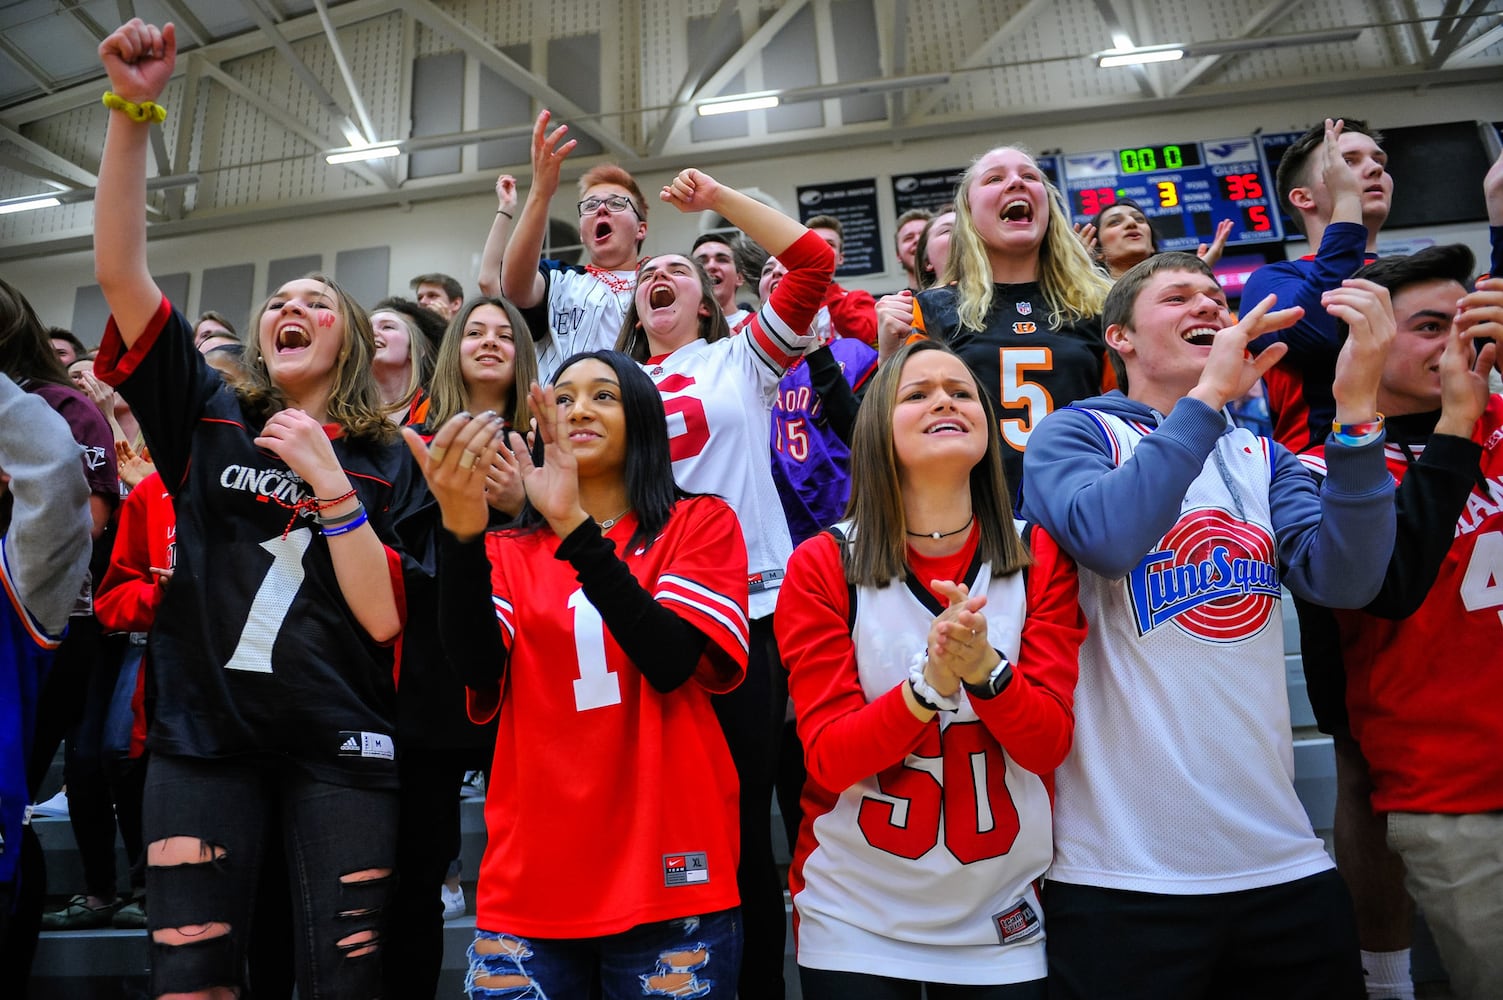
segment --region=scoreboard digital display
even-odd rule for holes
[[[1221,219],[1232,219],[1233,227],[1227,246],[1281,241],[1284,229],[1276,207],[1276,193],[1261,145],[1250,136],[1199,142],[1155,145],[1059,156],[1064,191],[1074,223],[1088,223],[1099,211],[1126,197],[1140,204],[1154,229],[1159,249],[1195,251],[1200,243],[1210,243]]]

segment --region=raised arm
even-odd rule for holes
[[[661,199],[682,212],[714,211],[741,230],[746,237],[763,248],[772,256],[779,256],[809,231],[803,224],[772,207],[717,181],[709,175],[696,169],[688,169],[679,173],[670,184],[662,189]],[[830,251],[830,271],[833,275],[833,251]]]
[[[538,268],[547,231],[549,202],[557,191],[562,163],[577,144],[575,140],[563,141],[569,126],[560,126],[550,132],[546,129],[552,115],[545,108],[535,121],[532,139],[532,181],[520,215],[517,219],[500,268],[502,294],[520,308],[532,308],[542,301],[546,291],[546,282]]]
[[[501,270],[508,239],[515,216],[517,199],[515,178],[509,174],[503,174],[497,179],[496,189],[498,208],[483,248],[479,278],[479,286],[483,296],[496,297],[502,295],[501,280]]]
[[[175,63],[175,28],[170,22],[161,28],[133,19],[108,36],[99,46],[99,56],[108,74],[112,93],[127,105],[111,108],[95,199],[94,243],[96,276],[127,350],[141,336],[161,302],[162,293],[149,273],[146,252],[146,157],[155,104],[171,77]]]

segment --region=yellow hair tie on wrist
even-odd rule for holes
[[[109,109],[122,111],[134,121],[145,123],[150,122],[162,123],[167,115],[166,108],[154,102],[146,101],[138,104],[128,101],[112,92],[107,91],[103,94],[102,103]]]

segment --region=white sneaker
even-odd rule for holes
[[[69,813],[69,806],[65,787],[47,800],[32,806],[30,814],[34,817],[67,817]]]
[[[463,917],[466,913],[466,902],[462,887],[450,890],[447,885],[441,885],[441,899],[443,906],[443,919],[447,921]]]

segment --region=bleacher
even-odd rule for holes
[[[27,1000],[134,1000],[145,995],[148,952],[145,932],[107,929],[94,931],[43,932],[37,951]],[[1313,714],[1307,700],[1299,651],[1297,622],[1291,605],[1286,604],[1285,627],[1286,674],[1295,738],[1296,791],[1329,851],[1335,801],[1334,760],[1330,739],[1315,731]],[[462,803],[462,883],[471,913],[445,924],[443,969],[437,996],[462,997],[466,949],[474,933],[475,879],[484,845],[482,804],[477,800]],[[57,905],[82,886],[82,871],[67,819],[36,819],[35,823],[47,860],[48,885]],[[1422,998],[1440,1000],[1449,996],[1442,967],[1421,919],[1416,929],[1412,972]],[[788,976],[790,1000],[800,1000],[790,932],[785,964]],[[789,859],[780,817],[773,815],[774,844],[784,867]],[[127,867],[122,846],[117,844],[121,891],[125,892]],[[61,768],[58,764],[46,795],[61,781]]]

